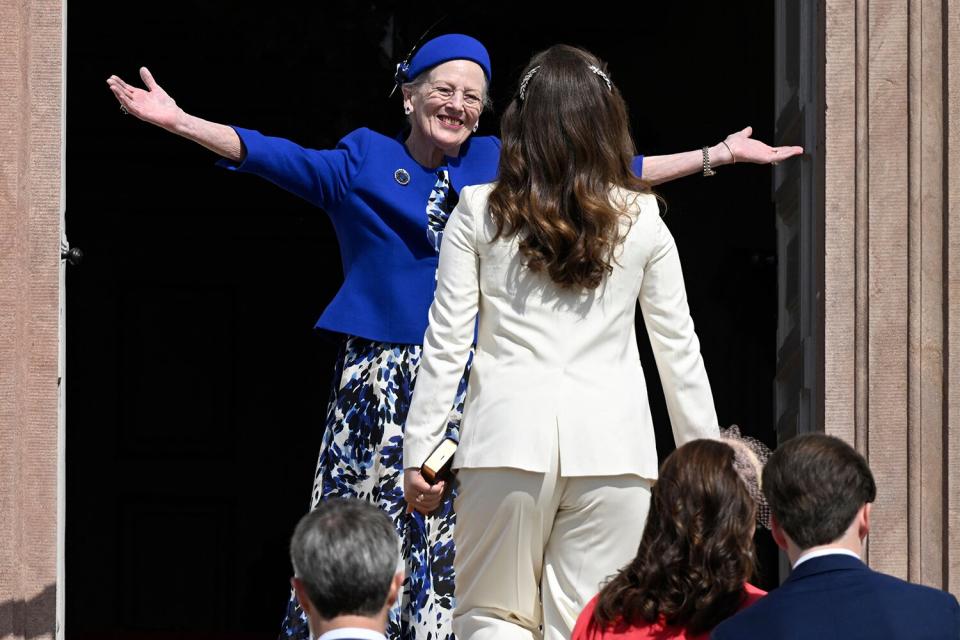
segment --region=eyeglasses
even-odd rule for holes
[[[459,90],[462,95],[462,100],[464,105],[469,108],[478,108],[482,103],[482,98],[476,92],[465,90],[455,89],[448,85],[440,84],[430,86],[430,96],[446,101],[452,99]]]

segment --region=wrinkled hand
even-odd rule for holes
[[[736,162],[745,162],[761,164],[774,164],[803,153],[803,148],[799,146],[790,146],[772,147],[758,140],[752,138],[752,127],[748,126],[742,130],[729,135],[724,141],[732,153]]]
[[[108,86],[120,103],[123,109],[140,119],[168,130],[173,131],[183,113],[174,100],[157,84],[152,75],[146,67],[140,67],[140,76],[147,90],[130,85],[115,75],[111,76],[107,81]]]
[[[408,504],[408,512],[415,510],[425,515],[435,510],[440,504],[444,495],[445,483],[442,481],[432,485],[426,482],[418,469],[410,468],[404,470],[403,490],[405,499]]]

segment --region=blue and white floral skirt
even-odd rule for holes
[[[348,336],[338,358],[326,416],[325,430],[314,481],[311,509],[327,497],[347,497],[367,500],[383,509],[393,520],[401,540],[406,575],[400,600],[390,613],[386,635],[389,640],[452,640],[451,619],[454,604],[453,533],[455,522],[452,491],[434,513],[426,517],[416,512],[407,515],[403,494],[402,444],[403,430],[421,357],[422,346],[376,342]],[[309,639],[306,618],[292,594],[279,638]],[[448,421],[448,436],[459,441],[459,428],[470,365],[469,361]]]

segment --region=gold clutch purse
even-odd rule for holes
[[[432,485],[439,481],[444,479],[450,475],[453,457],[457,449],[457,443],[450,439],[446,439],[440,443],[428,457],[421,467],[421,474],[426,481]]]

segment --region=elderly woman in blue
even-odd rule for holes
[[[315,326],[345,336],[334,376],[312,496],[312,508],[327,497],[353,497],[374,502],[393,518],[403,543],[406,577],[400,603],[391,614],[386,634],[392,639],[453,639],[449,621],[453,605],[452,499],[447,499],[430,513],[407,513],[403,499],[401,458],[403,425],[417,374],[444,226],[461,187],[491,181],[495,177],[500,145],[495,137],[473,137],[487,96],[492,67],[484,45],[465,35],[446,35],[430,40],[397,73],[411,130],[406,139],[391,138],[364,128],[351,132],[332,150],[313,150],[250,130],[213,123],[185,114],[144,69],[140,70],[146,92],[113,77],[107,82],[127,112],[201,144],[224,158],[219,163],[229,169],[260,175],[325,210],[333,222],[341,250],[345,281]],[[292,597],[280,637],[307,639],[307,621]],[[451,407],[450,432],[456,438],[463,395]]]
[[[184,112],[143,67],[140,72],[145,91],[111,75],[107,82],[125,112],[191,140],[223,157],[220,164],[232,170],[257,174],[323,208],[331,218],[341,248],[344,283],[315,326],[345,336],[334,374],[311,506],[328,497],[353,497],[374,502],[393,518],[403,543],[406,577],[400,602],[391,614],[386,635],[391,639],[450,640],[453,603],[453,502],[441,483],[431,489],[415,512],[407,514],[402,489],[403,428],[420,362],[423,338],[434,291],[439,249],[446,221],[464,187],[494,180],[501,143],[494,137],[472,137],[487,100],[492,65],[483,44],[465,35],[447,34],[428,41],[397,71],[410,131],[406,138],[393,138],[362,128],[350,133],[332,150],[308,150],[287,140],[208,121]],[[714,166],[741,161],[767,163],[798,153],[797,148],[772,148],[751,138],[749,127],[704,150],[636,160],[634,168],[653,184],[700,171],[708,154]],[[307,639],[308,624],[292,598],[280,637]],[[449,434],[456,439],[466,386],[465,374],[449,416]]]

